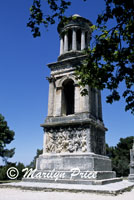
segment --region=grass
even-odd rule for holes
[[[20,182],[22,180],[0,180],[0,184],[5,183]]]

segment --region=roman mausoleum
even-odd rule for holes
[[[57,182],[66,183],[100,184],[101,184],[111,181],[115,181],[115,173],[111,169],[111,160],[106,156],[105,145],[105,135],[106,129],[104,125],[102,115],[101,93],[97,88],[92,88],[88,84],[86,88],[89,94],[85,96],[81,96],[81,89],[75,77],[75,67],[83,62],[86,58],[84,51],[89,45],[90,42],[92,29],[91,30],[92,23],[88,20],[78,15],[73,15],[64,23],[59,23],[58,30],[60,37],[60,54],[56,62],[47,64],[51,71],[50,77],[48,78],[49,84],[48,114],[43,124],[41,124],[44,130],[44,140],[43,153],[37,160],[36,166],[37,172],[42,172],[46,174],[49,172],[59,172],[65,175],[58,178]],[[52,176],[48,179],[47,175],[43,180],[44,181],[54,182]],[[81,175],[85,173],[94,175],[90,177]],[[71,173],[75,173],[72,176]]]

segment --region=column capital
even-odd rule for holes
[[[73,27],[72,30],[73,32],[73,30],[76,31],[78,30],[78,27]]]
[[[55,81],[56,80],[54,76],[49,76],[51,77],[46,77],[46,78],[49,82],[50,83]]]

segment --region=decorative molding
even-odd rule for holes
[[[74,75],[67,75],[65,76],[64,76],[60,79],[56,81],[56,88],[62,88],[64,81],[69,80],[69,79],[73,80],[75,85],[78,85],[78,81],[76,80]]]

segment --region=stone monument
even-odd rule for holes
[[[130,182],[134,182],[134,138],[133,140],[133,145],[131,150],[130,148],[130,166],[129,164],[130,169],[130,173],[128,179]]]
[[[75,66],[83,62],[86,57],[83,50],[88,47],[91,36],[91,29],[92,23],[88,20],[78,15],[74,15],[69,18],[65,24],[59,22],[58,31],[60,35],[60,54],[57,62],[48,64],[51,71],[50,77],[48,78],[49,84],[48,114],[45,120],[44,124],[40,125],[44,128],[44,141],[43,154],[38,157],[36,164],[36,173],[38,178],[42,174],[45,176],[39,181],[50,182],[70,183],[91,184],[103,184],[109,182],[120,181],[114,177],[117,175],[111,169],[111,161],[105,154],[105,131],[107,130],[104,125],[102,117],[101,92],[98,90],[87,85],[88,95],[84,96],[80,94],[81,89],[74,75],[75,70]]]

